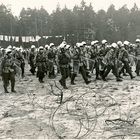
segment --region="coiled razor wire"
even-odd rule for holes
[[[46,104],[50,96],[54,96],[60,99],[60,104],[54,102],[55,106],[55,109],[52,109],[52,112],[49,117],[49,123],[50,127],[57,137],[61,139],[66,138],[74,138],[78,139],[91,138],[127,138],[140,137],[140,132],[138,131],[140,128],[139,124],[140,114],[140,107],[129,108],[128,113],[124,115],[126,115],[126,119],[123,118],[124,113],[122,112],[117,100],[112,96],[107,93],[103,93],[102,91],[104,88],[104,84],[101,85],[99,89],[95,91],[92,87],[86,86],[82,88],[86,91],[80,94],[70,87],[70,94],[68,98],[62,97],[64,90],[59,87],[55,81],[52,83],[48,83],[47,88],[47,93],[43,101],[44,103],[40,104],[38,99],[34,91],[31,92],[26,89],[26,94],[29,102],[33,107],[33,109],[40,108],[44,112],[46,112],[48,108],[47,108]],[[12,108],[17,107],[19,101],[26,95],[22,95],[13,102]],[[39,85],[33,90],[38,90],[40,85]],[[59,92],[55,93],[56,89]],[[136,116],[132,115],[135,114]],[[115,118],[112,117],[115,116]],[[37,126],[40,127],[42,126]]]

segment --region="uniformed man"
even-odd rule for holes
[[[99,42],[97,39],[96,41],[92,41],[91,44],[91,59],[93,60],[91,66],[90,64],[91,68],[90,68],[93,72],[94,67],[96,71],[96,80],[101,80],[100,76],[99,63],[99,47],[98,49],[99,44],[98,46]]]
[[[4,89],[5,93],[9,93],[7,87],[8,89],[9,81],[10,79],[11,83],[11,92],[16,92],[15,89],[15,82],[16,66],[14,60],[12,56],[12,50],[7,48],[6,51],[6,53],[4,57],[1,62],[0,71],[0,75],[2,76],[3,84]]]
[[[140,76],[140,39],[136,39],[136,48],[135,52],[136,60],[136,72],[137,76]]]
[[[132,73],[131,67],[130,64],[130,59],[129,54],[127,50],[128,46],[129,46],[129,42],[128,41],[124,41],[124,47],[119,48],[119,54],[118,59],[122,61],[123,65],[124,65],[122,69],[119,73],[120,76],[122,72],[123,74],[125,70],[126,70],[126,71],[130,76],[131,79],[135,78]]]
[[[71,60],[73,64],[71,65],[73,65],[72,69],[71,73],[72,71],[71,78],[71,84],[74,85],[76,84],[74,82],[75,78],[79,72],[80,72],[86,84],[88,84],[92,81],[89,81],[87,75],[86,70],[84,64],[84,58],[85,60],[83,53],[84,55],[83,50],[83,44],[81,43],[77,43],[75,48],[73,52],[71,52]]]
[[[39,78],[39,82],[42,83],[44,83],[43,78],[45,77],[46,69],[46,61],[47,63],[46,59],[47,59],[44,52],[44,49],[41,45],[39,48],[39,52],[37,54],[35,62],[36,62],[37,72],[37,77]]]
[[[103,59],[107,53],[109,48],[108,49],[108,44],[107,40],[103,39],[105,40],[102,40],[101,44],[102,43],[99,49],[99,67],[101,78],[103,74],[106,69],[106,65],[104,65],[103,61],[102,63]]]
[[[117,63],[118,60],[116,59],[118,58],[117,55],[117,47],[118,47],[116,43],[112,43],[110,50],[108,51],[103,60],[104,64],[106,65],[106,69],[103,74],[102,77],[105,82],[106,80],[106,78],[110,71],[112,70],[114,75],[115,75],[116,79],[116,81],[122,81],[122,80],[119,76],[118,70]]]
[[[31,49],[29,54],[29,58],[28,63],[29,63],[31,68],[30,67],[30,71],[34,76],[35,74],[35,68],[36,70],[35,61],[36,54],[35,50],[35,46],[33,45],[32,44]]]
[[[24,57],[22,53],[20,48],[16,48],[15,54],[14,55],[15,59],[17,59],[19,61],[21,70],[22,71],[21,75],[22,73],[22,78],[24,78],[25,74],[24,76],[25,70],[25,62]]]
[[[50,43],[50,47],[48,51],[48,64],[49,78],[53,79],[54,78],[55,78],[54,63],[55,65],[56,57],[56,53],[54,47],[55,47],[54,43]]]
[[[60,53],[58,55],[58,61],[60,69],[61,77],[61,79],[59,81],[61,85],[62,85],[64,89],[68,89],[66,85],[66,80],[68,77],[70,72],[69,71],[70,57],[67,53],[65,49],[66,45],[67,44],[61,44],[60,47]]]

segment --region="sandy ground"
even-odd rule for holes
[[[95,76],[92,77],[93,81],[90,85],[86,85],[80,75],[76,79],[76,85],[72,86],[68,78],[67,84],[69,88],[68,90],[63,90],[58,81],[60,77],[59,75],[55,80],[49,80],[46,76],[44,84],[40,84],[35,76],[32,76],[29,72],[29,68],[27,65],[26,72],[26,77],[23,79],[17,79],[16,89],[18,93],[9,93],[7,94],[3,93],[2,81],[0,81],[0,138],[6,139],[10,138],[17,139],[61,139],[79,139],[140,139],[140,77],[136,77],[134,80],[130,80],[130,76],[124,77],[123,82],[116,82],[115,77],[110,74],[108,82],[98,81],[94,81]],[[60,105],[60,96],[63,92],[63,100]]]

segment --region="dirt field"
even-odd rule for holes
[[[18,79],[16,87],[17,93],[9,93],[7,94],[3,93],[2,82],[0,80],[0,138],[6,139],[9,138],[19,139],[23,138],[28,139],[32,138],[37,139],[67,139],[65,138],[73,139],[71,138],[78,139],[129,139],[140,139],[140,77],[136,77],[134,80],[130,80],[130,76],[124,77],[123,82],[116,82],[115,77],[110,74],[108,82],[98,81],[94,81],[95,76],[92,77],[93,81],[90,85],[86,85],[80,75],[76,79],[76,85],[71,87],[69,79],[67,82],[69,89],[67,90],[63,90],[58,81],[60,76],[59,76],[54,80],[49,80],[47,77],[44,84],[40,84],[35,76],[30,75],[28,71],[30,67],[27,67],[26,72],[26,77],[23,79]],[[60,96],[63,92],[63,100],[60,105]]]

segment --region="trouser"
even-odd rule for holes
[[[126,71],[130,76],[132,78],[133,77],[132,73],[131,68],[129,65],[129,62],[125,61],[123,61],[124,66],[123,67],[121,71],[119,72],[119,76],[125,69]]]
[[[14,91],[15,83],[15,73],[14,72],[12,73],[4,73],[2,74],[3,86],[6,93],[7,89],[7,88],[9,84],[9,79],[11,83],[11,91]]]
[[[80,66],[79,69],[79,71],[83,78],[86,84],[88,81],[87,74],[85,69],[84,66]],[[72,73],[74,74],[71,74],[71,83],[74,83],[75,78],[77,74],[76,73]]]
[[[62,67],[60,65],[60,69],[61,77],[60,81],[62,85],[62,86],[66,87],[66,79],[68,78],[69,74],[69,66],[68,68]]]
[[[96,78],[98,78],[100,73],[99,66],[99,62],[97,61],[95,61],[95,66],[96,74]]]
[[[30,64],[31,69],[30,70],[33,75],[35,74],[35,70],[36,68],[34,64]]]
[[[45,76],[44,72],[40,71],[37,71],[37,76],[40,82],[42,82],[44,77],[45,77]]]
[[[21,65],[22,77],[24,77],[24,75],[25,69],[24,71],[25,67],[25,63],[21,63]]]
[[[55,75],[54,64],[53,62],[49,62],[48,67],[49,74],[49,78],[54,78]]]
[[[140,68],[140,60],[137,60],[136,65],[136,72],[137,76],[139,76]]]
[[[54,66],[50,72],[49,70],[49,78],[54,78],[55,75]]]
[[[106,78],[110,71],[112,70],[112,71],[116,78],[120,78],[119,77],[117,66],[113,65],[108,65],[107,64],[106,69],[104,72],[102,77],[105,78]]]
[[[98,61],[99,69],[99,73],[101,77],[103,77],[103,73],[104,74],[106,70],[106,66],[102,61],[102,59]]]

